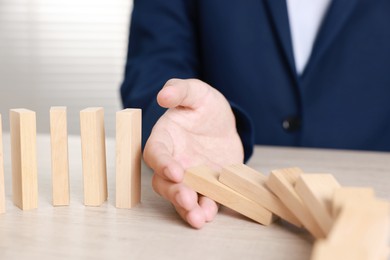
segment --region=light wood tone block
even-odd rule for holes
[[[389,238],[390,218],[389,202],[376,199],[365,201],[362,203],[356,201],[343,205],[340,213],[336,220],[328,237],[328,241],[335,244],[344,242],[345,238],[348,238],[349,242],[367,246],[371,248],[379,247],[381,249],[387,248],[387,243]]]
[[[69,205],[70,198],[69,187],[69,171],[68,148],[67,118],[67,111],[66,107],[51,107],[50,112],[50,123],[51,145],[51,156],[52,178],[52,202],[54,206],[62,206]]]
[[[339,189],[340,185],[334,177],[330,174],[301,174],[297,181],[295,185],[295,190],[302,200],[317,223],[320,227],[323,232],[327,235],[330,231],[332,227],[334,220],[331,215],[332,205],[332,201],[335,190]]]
[[[132,208],[140,202],[141,198],[141,158],[142,156],[141,149],[142,109],[125,109],[116,113],[116,208]]]
[[[219,181],[224,184],[246,197],[261,205],[283,219],[296,226],[301,227],[302,225],[300,222],[284,205],[265,185],[267,177],[261,173],[244,164],[238,164],[232,165],[223,168],[219,177]]]
[[[4,159],[3,154],[2,129],[2,117],[0,113],[0,214],[4,213],[6,209],[5,208],[5,193],[4,174]]]
[[[218,181],[219,173],[206,166],[196,167],[187,169],[184,178],[184,183],[197,192],[227,207],[232,209],[253,220],[264,225],[269,225],[274,221],[273,214],[262,206],[247,198],[226,186]]]
[[[309,232],[316,238],[324,238],[325,234],[318,225],[306,206],[296,192],[294,186],[300,175],[303,174],[302,170],[298,168],[288,168],[286,169],[273,170],[270,175],[266,183],[267,187],[279,197],[279,198],[284,204],[300,221]]]
[[[87,206],[99,206],[105,202],[108,196],[107,187],[106,160],[105,135],[104,124],[104,110],[100,107],[92,107],[84,109],[80,113],[81,140],[82,148],[82,163],[84,182],[84,204]]]
[[[367,249],[367,248],[357,246],[346,241],[341,244],[332,244],[324,240],[317,240],[314,245],[312,251],[311,260],[344,260],[348,259],[359,260],[388,260],[389,254],[389,248],[385,249],[382,253],[377,253]]]
[[[385,248],[385,249],[383,253],[383,258],[382,256],[381,260],[388,260],[390,255],[390,247],[389,247]]]
[[[12,164],[13,201],[15,205],[24,210],[34,209],[38,207],[38,191],[36,145],[36,115],[34,111],[23,109],[10,109],[11,152]]]
[[[359,247],[355,247],[355,245],[351,244],[346,241],[341,244],[332,244],[324,240],[317,240],[314,244],[310,260],[345,260],[349,259],[358,260],[374,260],[366,249]],[[382,260],[381,258],[376,260]]]
[[[359,203],[364,203],[364,201],[370,200],[374,199],[375,195],[373,188],[367,187],[343,187],[339,189],[337,189],[334,193],[333,197],[332,210],[332,216],[336,218],[344,204],[351,201],[355,201]]]
[[[364,256],[364,258],[356,258],[349,255],[348,259],[386,259],[388,247],[390,222],[389,215],[389,202],[372,199],[360,203],[356,200],[345,203],[340,212],[326,241],[320,242],[313,249],[313,259],[317,260],[322,259],[346,259],[342,258],[347,254],[352,254],[356,251],[359,251],[359,255]],[[331,255],[333,258],[324,258]]]

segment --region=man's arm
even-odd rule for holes
[[[146,141],[151,131],[152,127],[165,110],[158,105],[156,101],[156,97],[158,92],[169,78],[198,78],[198,57],[197,42],[194,21],[194,4],[192,0],[135,0],[131,23],[125,77],[121,87],[121,92],[122,102],[125,107],[137,107],[143,109],[143,140]]]

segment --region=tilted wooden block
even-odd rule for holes
[[[141,109],[125,109],[116,113],[116,207],[121,208],[131,208],[139,203],[141,199],[141,156],[142,158],[141,149],[141,127],[142,113]]]
[[[283,219],[299,227],[303,226],[300,222],[269,189],[265,185],[267,177],[259,172],[244,164],[237,164],[224,167],[223,168],[219,177],[219,181],[246,197],[261,205]]]
[[[390,255],[390,247],[389,247],[385,248],[385,249],[383,253],[383,258],[382,256],[381,260],[388,260]]]
[[[390,222],[389,215],[389,204],[387,201],[374,200],[367,200],[362,203],[355,201],[345,203],[342,208],[326,240],[318,243],[313,249],[313,256],[312,260],[333,259],[362,259],[366,260],[379,259],[386,259],[388,247]],[[358,251],[361,258],[357,258],[350,256]],[[349,258],[342,258],[347,255]],[[331,255],[331,258],[325,258]]]
[[[23,210],[33,209],[38,207],[38,191],[36,145],[36,116],[34,111],[23,109],[10,109],[11,152],[12,166],[12,184],[13,200],[14,204]]]
[[[295,191],[294,186],[300,175],[303,173],[301,169],[297,168],[287,168],[285,169],[273,170],[270,175],[266,183],[267,187],[269,187],[272,192],[274,192],[284,204],[300,221],[309,232],[316,238],[325,238],[325,233],[321,229],[311,214],[306,206],[298,195]]]
[[[3,151],[2,132],[2,118],[0,113],[0,214],[5,212],[5,193],[4,174],[4,164]]]
[[[330,174],[301,174],[296,182],[295,186],[295,190],[308,209],[311,214],[323,232],[327,235],[331,229],[333,224],[334,220],[331,213],[332,207],[332,201],[335,190],[339,189],[340,185],[334,177]]]
[[[87,206],[99,206],[105,202],[108,196],[107,191],[106,159],[105,139],[104,120],[104,112],[103,108],[97,107],[85,108],[80,113],[81,140],[82,148],[82,162],[84,182],[84,204]]]
[[[363,245],[369,248],[374,248],[377,246],[382,249],[386,247],[389,237],[390,220],[389,209],[389,202],[376,199],[371,200],[367,200],[362,203],[356,201],[343,205],[340,213],[336,220],[330,233],[327,240],[333,243],[342,243],[347,237],[350,243],[355,243]]]
[[[358,260],[374,260],[370,255],[370,253],[364,248],[356,247],[350,244],[346,241],[341,244],[332,244],[324,240],[317,240],[314,244],[310,260],[345,260],[349,259]],[[382,260],[381,258],[376,260]]]
[[[334,193],[333,197],[332,210],[332,215],[333,217],[337,217],[343,205],[349,201],[355,201],[359,203],[364,203],[365,201],[374,199],[375,195],[374,191],[372,188],[366,187],[343,187],[339,189],[337,189]]]
[[[184,183],[188,186],[204,196],[208,197],[221,204],[236,211],[249,218],[264,225],[269,225],[274,221],[273,214],[262,206],[247,198],[228,187],[218,181],[219,173],[206,166],[196,167],[187,169],[184,178]]]
[[[52,177],[52,192],[53,200],[52,202],[54,206],[58,206],[69,205],[70,196],[69,191],[69,174],[68,151],[67,117],[67,112],[66,107],[51,107],[50,112],[50,123],[51,145],[51,155]]]
[[[355,245],[348,242],[348,238],[345,239],[347,240],[340,244],[334,244],[330,243],[325,240],[320,240],[316,241],[313,247],[312,254],[310,260],[344,260],[348,259],[359,260],[388,260],[389,254],[389,248],[387,248],[382,252],[374,253],[370,250],[364,247],[360,247]]]

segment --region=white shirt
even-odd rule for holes
[[[295,62],[297,73],[301,75],[309,59],[316,36],[331,0],[286,0],[287,4],[292,42]]]

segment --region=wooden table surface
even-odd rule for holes
[[[23,212],[12,204],[11,193],[11,168],[9,135],[3,134],[4,147],[6,202],[6,213],[0,216],[0,259],[203,259],[277,259],[302,260],[309,259],[313,241],[307,233],[282,223],[276,223],[266,227],[242,217],[228,209],[222,208],[216,219],[200,230],[192,229],[179,218],[170,204],[154,193],[151,187],[151,172],[144,164],[142,170],[142,203],[132,210],[116,209],[114,205],[115,167],[115,141],[107,137],[107,166],[109,199],[102,207],[87,207],[83,205],[80,137],[76,136],[69,136],[69,149],[71,204],[65,207],[52,207],[51,202],[50,141],[48,135],[39,135],[37,140],[39,185],[39,209]],[[285,167],[297,166],[310,173],[332,173],[343,186],[369,186],[374,188],[378,197],[390,200],[390,153],[381,153],[269,147],[256,147],[254,155],[248,165],[267,174],[273,169]]]

